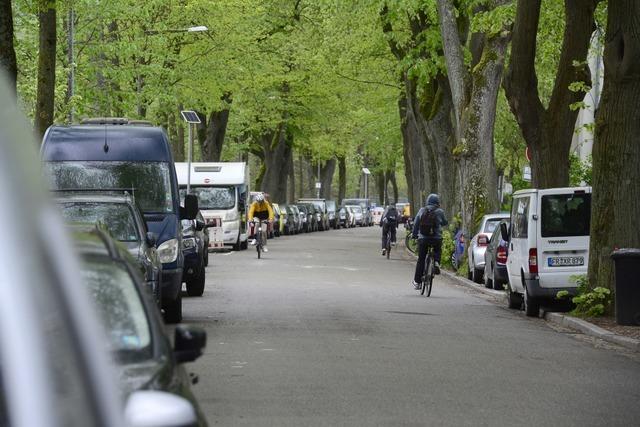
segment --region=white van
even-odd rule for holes
[[[234,250],[247,249],[247,230],[246,215],[248,210],[249,176],[248,166],[243,162],[197,162],[191,164],[191,174],[190,178],[191,192],[199,198],[199,208],[208,224],[213,223],[218,218],[222,220],[223,240],[225,245],[232,246]],[[178,182],[180,188],[181,196],[186,193],[188,174],[188,163],[176,162],[175,164]]]
[[[587,274],[588,261],[591,202],[591,187],[577,187],[575,188],[534,189],[517,191],[513,196],[507,265],[509,280],[509,308],[519,308],[524,300],[525,313],[529,316],[538,316],[541,302],[554,300],[558,292],[564,289],[574,296],[577,286],[572,276]]]

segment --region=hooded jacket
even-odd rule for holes
[[[412,232],[413,238],[424,239],[431,238],[442,239],[442,227],[448,225],[448,222],[443,211],[440,207],[440,202],[438,194],[430,194],[427,199],[426,207],[422,207],[417,214],[415,218]],[[435,209],[438,225],[435,234],[432,236],[426,236],[420,233],[420,220],[422,215],[427,209]]]

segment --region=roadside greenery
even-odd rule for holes
[[[602,287],[596,287],[591,289],[589,285],[588,276],[584,275],[571,277],[577,285],[577,295],[570,300],[576,305],[571,314],[580,317],[596,317],[604,315],[610,308],[612,301],[612,295],[609,289]],[[570,294],[566,291],[560,291],[556,294],[558,299],[566,299]]]

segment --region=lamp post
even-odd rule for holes
[[[188,157],[187,190],[187,194],[190,194],[190,178],[191,174],[192,152],[193,140],[192,129],[192,125],[201,123],[200,119],[195,111],[186,110],[181,112],[181,114],[184,120],[184,121],[188,123],[188,137],[189,141],[188,148]]]
[[[370,175],[370,172],[368,168],[364,167],[363,166],[362,171],[364,174],[364,191],[365,199],[368,199],[368,175]]]

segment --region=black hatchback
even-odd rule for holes
[[[147,293],[143,292],[144,284],[133,259],[127,250],[120,243],[115,241],[103,230],[96,228],[90,232],[76,233],[74,241],[77,250],[83,261],[81,275],[97,310],[107,334],[107,346],[114,355],[119,374],[120,387],[125,395],[141,390],[151,390],[164,391],[184,397],[191,403],[198,416],[198,425],[207,426],[206,421],[191,390],[191,380],[182,364],[193,361],[200,357],[206,344],[206,331],[194,326],[178,325],[175,330],[175,344],[172,348],[169,338],[165,333],[160,312]]]

